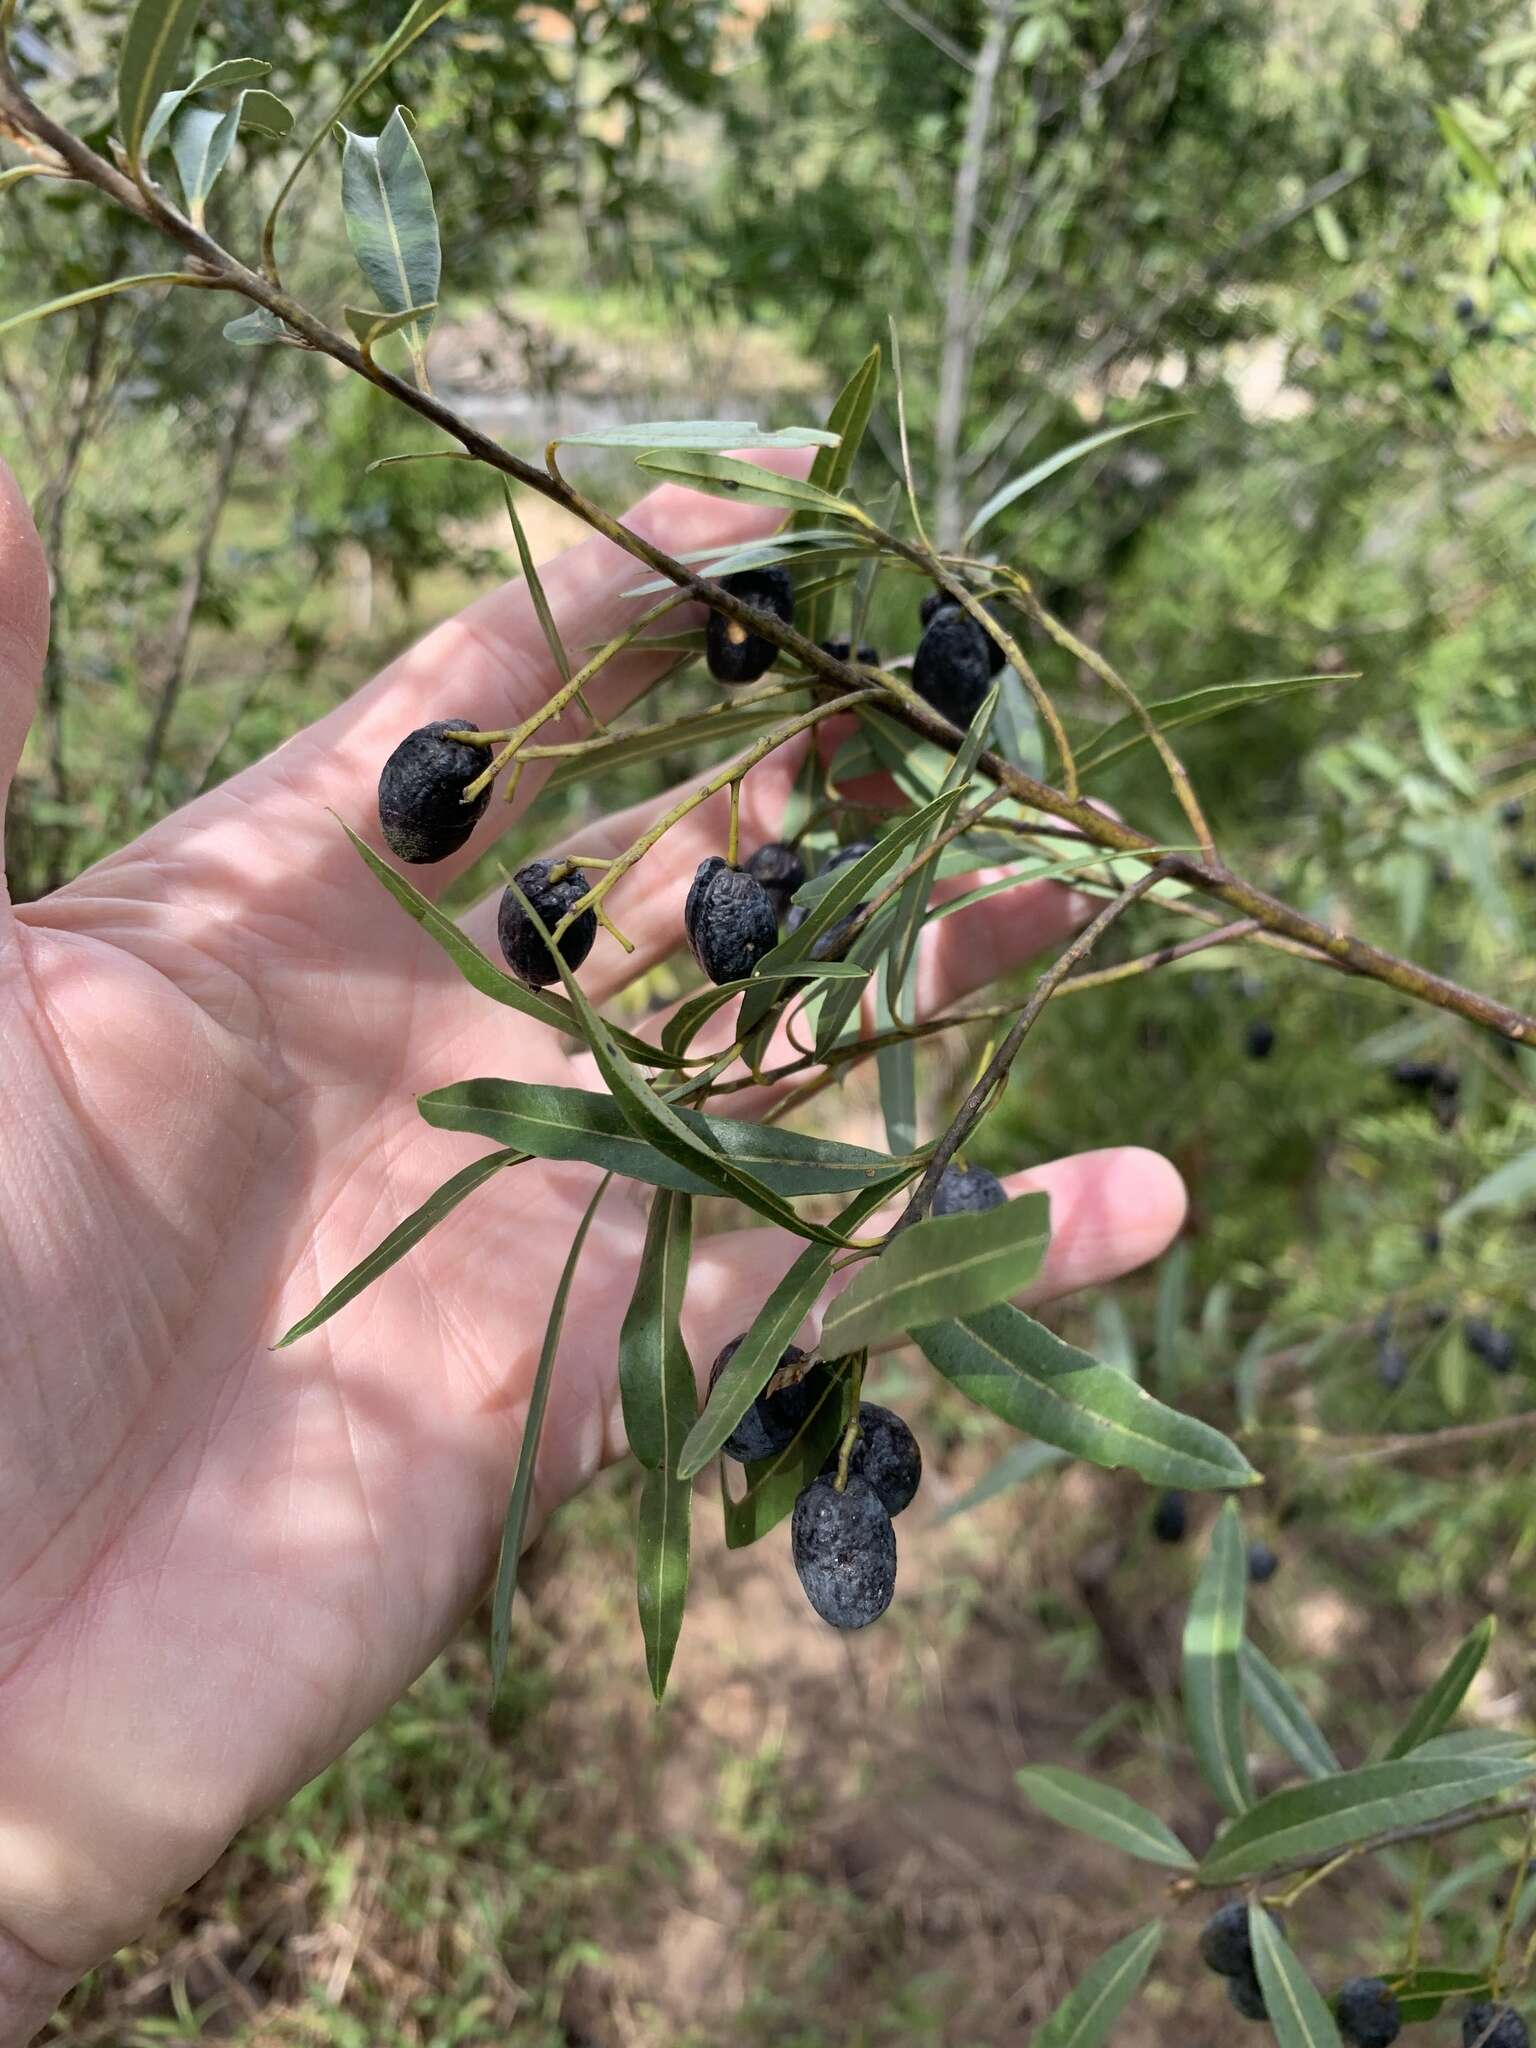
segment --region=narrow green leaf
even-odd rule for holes
[[[857,507],[796,478],[782,476],[771,470],[721,454],[653,450],[636,457],[636,468],[667,477],[707,494],[774,506],[786,505],[824,517],[833,516],[862,522],[863,516]]]
[[[571,1285],[596,1211],[611,1182],[606,1175],[592,1196],[574,1236],[551,1305],[529,1401],[512,1489],[506,1512],[492,1602],[492,1695],[499,1693],[506,1666],[510,1636],[510,1616],[521,1552],[531,1502],[538,1450]]]
[[[732,1496],[730,1476],[733,1461],[723,1458],[719,1461],[725,1535],[728,1549],[742,1548],[758,1541],[790,1513],[800,1492],[820,1471],[847,1424],[853,1404],[851,1375],[844,1369],[831,1368],[811,1412],[791,1443],[773,1459],[751,1462],[744,1468],[746,1485],[741,1497]]]
[[[852,1024],[857,1035],[864,991],[863,982],[853,983],[843,980],[822,991],[813,1048],[816,1058],[824,1060]],[[899,898],[884,906],[855,938],[846,958],[865,978],[875,971],[894,938],[900,912]],[[783,970],[769,966],[768,974]]]
[[[637,1599],[650,1682],[657,1701],[663,1697],[682,1622],[688,1582],[692,1488],[676,1478],[676,1454],[697,1416],[696,1382],[680,1327],[691,1241],[692,1219],[690,1198],[662,1190],[654,1198],[634,1290],[619,1336],[619,1380],[626,1432],[631,1450],[647,1472],[638,1513],[636,1559]]]
[[[630,424],[559,437],[559,445],[610,448],[639,448],[645,451],[668,449],[701,451],[836,445],[838,436],[822,429],[803,427],[766,431],[749,421],[667,421]]]
[[[897,927],[887,959],[885,982],[886,1003],[894,1019],[900,1007],[901,992],[908,983],[930,896],[940,868],[940,858],[936,855],[906,884],[899,899]],[[941,793],[965,793],[980,755],[986,745],[999,700],[999,688],[995,683],[976,712],[941,787]]]
[[[562,682],[569,681],[572,672],[568,657],[534,560],[509,482],[504,476],[501,480],[505,503],[525,583],[555,668]]]
[[[1254,1900],[1248,1910],[1250,1938],[1259,1982],[1279,2048],[1343,2048],[1332,2015],[1272,1917]]]
[[[1314,674],[1282,678],[1216,685],[1151,704],[1147,707],[1159,729],[1166,734],[1228,712],[1251,707],[1298,690],[1348,682],[1358,678],[1336,674]],[[1134,748],[1148,742],[1138,719],[1128,715],[1102,730],[1078,750],[1079,769],[1097,771]]]
[[[117,77],[118,114],[120,138],[130,169],[136,171],[140,162],[143,133],[162,94],[169,89],[185,48],[200,16],[202,0],[136,0],[120,49]]]
[[[62,180],[65,175],[47,164],[28,162],[12,166],[0,172],[0,192],[34,177],[42,177]]]
[[[1487,1972],[1456,1971],[1437,1968],[1425,1968],[1391,1980],[1404,2025],[1423,2023],[1438,2017],[1448,1997],[1455,1996],[1473,1997],[1488,1994]]]
[[[1016,1771],[1016,1780],[1030,1801],[1052,1819],[1147,1862],[1182,1871],[1194,1871],[1197,1861],[1159,1817],[1120,1791],[1074,1771],[1052,1766],[1037,1766]]]
[[[421,357],[440,290],[441,246],[430,181],[401,109],[396,107],[379,136],[368,137],[343,129],[342,200],[347,234],[362,273],[387,313],[422,309],[404,332],[414,357]]]
[[[1227,1828],[1200,1864],[1201,1882],[1230,1884],[1298,1860],[1319,1861],[1399,1827],[1432,1821],[1497,1796],[1536,1775],[1536,1757],[1500,1755],[1430,1756],[1422,1754],[1371,1765],[1270,1794]]]
[[[377,342],[392,334],[431,318],[436,309],[434,304],[410,307],[398,312],[385,313],[376,308],[360,308],[348,305],[342,309],[348,326],[365,351],[370,351]],[[368,465],[370,470],[386,465],[392,458],[383,458],[380,462]],[[445,451],[432,451],[437,454]]]
[[[1406,1725],[1387,1750],[1388,1759],[1402,1758],[1445,1730],[1463,1701],[1492,1644],[1496,1627],[1496,1618],[1490,1615],[1475,1626],[1455,1650],[1441,1674],[1417,1703]]]
[[[419,1113],[434,1127],[475,1133],[541,1158],[579,1161],[687,1195],[718,1193],[717,1186],[639,1137],[612,1096],[603,1092],[488,1078],[452,1084],[418,1098]],[[875,1186],[886,1191],[894,1177],[920,1163],[775,1126],[679,1109],[673,1113],[698,1141],[753,1174],[778,1195],[851,1193]]]
[[[1452,1226],[1469,1216],[1489,1209],[1515,1205],[1527,1201],[1536,1191],[1536,1148],[1522,1153],[1482,1178],[1446,1209],[1440,1220],[1442,1228]]]
[[[1239,1664],[1244,1694],[1267,1732],[1298,1767],[1314,1778],[1328,1777],[1343,1767],[1291,1686],[1257,1646],[1245,1638],[1239,1646]]]
[[[0,336],[57,313],[103,298],[147,286],[185,284],[191,281],[185,273],[166,272],[136,275],[84,288],[0,320]]]
[[[1141,1986],[1160,1945],[1163,1932],[1162,1922],[1153,1922],[1122,1940],[1094,1964],[1064,2001],[1032,2036],[1030,2048],[1102,2048],[1115,2024]]]
[[[878,1090],[887,1144],[894,1156],[908,1155],[917,1144],[918,1115],[915,1048],[910,1040],[901,1040],[881,1048],[876,1056]],[[893,1019],[877,990],[876,1029],[888,1028]]]
[[[1471,178],[1497,196],[1503,190],[1496,163],[1473,138],[1453,108],[1447,105],[1434,108],[1435,118],[1443,139]]]
[[[481,993],[530,1018],[576,1039],[584,1037],[579,1018],[570,1004],[546,991],[531,991],[493,965],[452,921],[343,822],[343,829],[360,855],[394,898],[446,954],[463,978]],[[616,1027],[607,1027],[620,1046],[632,1056],[660,1066],[675,1067],[681,1062]]]
[[[880,378],[881,350],[877,343],[862,362],[836,399],[827,421],[829,431],[839,436],[838,446],[818,448],[807,479],[812,487],[838,495],[846,488],[873,408]],[[807,637],[819,643],[830,635],[832,616],[831,597],[817,597],[804,607]],[[791,529],[805,531],[814,525],[815,514],[803,507],[792,516]]]
[[[1237,1503],[1228,1501],[1215,1524],[1208,1553],[1192,1598],[1183,1635],[1182,1690],[1185,1718],[1196,1759],[1212,1790],[1227,1813],[1240,1815],[1254,1803],[1244,1745],[1241,1677],[1237,1654],[1242,1640],[1246,1578],[1246,1558]]]
[[[162,93],[144,129],[140,144],[141,159],[147,160],[178,108],[198,92],[224,90],[251,83],[268,75],[272,68],[271,63],[253,58],[233,58],[217,64],[198,76],[187,86]]]
[[[222,330],[223,338],[238,346],[254,346],[267,345],[281,341],[286,330],[282,321],[264,308],[256,308],[251,312],[226,322]]]
[[[986,501],[971,520],[963,538],[967,546],[992,519],[1022,496],[1065,467],[1110,443],[1153,426],[1189,416],[1188,411],[1175,411],[1103,430],[1075,442],[1039,462],[1018,478],[1003,486]]]
[[[396,1227],[276,1341],[274,1349],[286,1346],[319,1327],[395,1263],[471,1193],[505,1167],[522,1163],[529,1155],[512,1149],[488,1154],[456,1172]]]
[[[1252,1484],[1257,1476],[1234,1444],[1206,1424],[1159,1403],[1120,1371],[1098,1364],[1009,1304],[913,1332],[928,1361],[966,1396],[1024,1432],[1105,1468],[1129,1467],[1154,1484],[1192,1488],[1223,1488]]]
[[[553,762],[543,793],[587,783],[598,768],[607,775],[622,767],[676,756],[695,769],[704,764],[696,749],[712,745],[726,746],[743,738],[755,738],[786,716],[806,706],[808,699],[797,693],[754,704],[729,704],[674,723],[649,726],[631,733],[616,734],[599,748]]]
[[[781,562],[807,566],[848,559],[869,559],[869,542],[851,534],[845,526],[836,528],[781,528],[777,533],[757,540],[678,553],[676,560],[716,579],[741,570]],[[658,576],[626,589],[623,595],[632,599],[655,595],[677,588],[673,577]]]
[[[705,1408],[684,1444],[678,1469],[680,1479],[691,1478],[718,1451],[744,1413],[762,1391],[823,1288],[836,1247],[812,1243],[801,1254],[762,1306],[712,1391]],[[857,1195],[837,1217],[839,1231],[847,1235],[878,1205],[883,1193],[877,1189]]]
[[[858,1268],[851,1282],[830,1306],[823,1326],[823,1344],[837,1356],[880,1344],[881,1340],[1006,1301],[1035,1278],[1050,1241],[1050,1208],[1048,1195],[1025,1194],[983,1213],[929,1218],[903,1231],[884,1251]]]
[[[946,1521],[976,1508],[1035,1477],[1041,1472],[1066,1462],[1068,1454],[1055,1445],[1029,1441],[1014,1446],[993,1464],[971,1488],[941,1511],[939,1520]]]
[[[190,220],[196,225],[202,226],[207,197],[228,160],[239,130],[243,94],[230,109],[220,111],[191,101],[179,110],[170,124],[170,144]]]

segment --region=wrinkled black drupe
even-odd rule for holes
[[[746,863],[746,870],[767,892],[780,920],[789,914],[794,893],[806,879],[806,870],[801,856],[793,846],[782,842],[772,842],[757,849]]]
[[[952,1163],[944,1170],[934,1197],[931,1214],[936,1217],[990,1210],[1005,1203],[1008,1197],[998,1177],[983,1167],[962,1168]]]
[[[1483,1318],[1469,1317],[1463,1327],[1464,1340],[1468,1350],[1497,1375],[1503,1376],[1512,1370],[1516,1361],[1515,1345],[1508,1333],[1497,1329]]]
[[[1409,1370],[1409,1362],[1404,1351],[1394,1343],[1388,1343],[1380,1349],[1377,1368],[1379,1381],[1388,1392],[1395,1392],[1404,1384]]]
[[[706,626],[706,659],[711,676],[727,684],[747,684],[759,680],[771,666],[778,651],[771,642],[718,612],[711,611]],[[770,564],[726,575],[718,579],[724,589],[756,609],[775,615],[786,624],[794,623],[793,585],[788,571],[781,564]]]
[[[1280,1559],[1273,1549],[1261,1541],[1255,1541],[1249,1548],[1247,1565],[1249,1581],[1258,1584],[1265,1583],[1274,1576],[1279,1567]]]
[[[512,973],[528,987],[543,987],[561,979],[554,955],[531,921],[510,886],[503,893],[498,914],[498,934],[502,953]],[[591,887],[588,877],[579,869],[568,870],[557,883],[550,880],[552,863],[542,859],[524,865],[514,876],[515,883],[532,904],[549,931]],[[580,914],[558,941],[558,952],[571,972],[577,970],[588,956],[596,936],[598,920],[590,908]]]
[[[379,777],[378,798],[380,826],[386,843],[398,858],[413,864],[435,863],[465,845],[491,797],[489,784],[471,804],[462,802],[464,788],[487,767],[491,756],[487,748],[443,737],[452,730],[479,730],[473,720],[458,718],[436,721],[411,732],[390,754]]]
[[[707,977],[716,984],[749,977],[758,962],[778,943],[778,924],[774,904],[766,888],[744,869],[731,867],[721,856],[711,856],[699,864],[685,903],[684,922],[689,946]]]
[[[919,617],[921,625],[926,628],[941,609],[953,608],[954,601],[947,592],[935,588],[927,593],[922,600],[919,609]]]
[[[1254,1968],[1247,1907],[1243,1900],[1234,1900],[1221,1907],[1208,1919],[1199,1937],[1199,1952],[1202,1961],[1208,1969],[1219,1975],[1230,1978],[1252,1973]],[[1181,1494],[1164,1497],[1182,1499]]]
[[[1529,2048],[1529,2034],[1526,2023],[1513,2008],[1480,2001],[1467,2010],[1462,2019],[1462,2048]]]
[[[858,665],[876,667],[881,665],[878,650],[868,643],[860,643],[855,655],[849,636],[843,635],[832,637],[819,643],[820,649],[837,659],[846,661],[853,658]]]
[[[1391,1071],[1393,1080],[1401,1087],[1411,1092],[1427,1092],[1436,1085],[1440,1072],[1439,1063],[1432,1061],[1405,1059],[1395,1063]]]
[[[1346,1982],[1339,1991],[1335,2008],[1340,2031],[1345,2041],[1357,2048],[1389,2048],[1401,2032],[1402,2022],[1398,2001],[1381,1978],[1354,1978]]]
[[[1268,2021],[1268,2011],[1256,1973],[1249,1971],[1227,1979],[1228,2000],[1241,2017],[1255,2021]]]
[[[1248,1027],[1245,1043],[1248,1056],[1255,1059],[1264,1059],[1270,1056],[1276,1042],[1276,1034],[1273,1026],[1265,1020],[1255,1020]]]
[[[744,1464],[773,1457],[788,1447],[815,1407],[824,1386],[823,1368],[817,1366],[799,1380],[773,1393],[763,1392],[739,1420],[721,1448],[725,1454]],[[711,1368],[709,1383],[710,1393],[744,1338],[738,1336],[721,1350]],[[776,1369],[803,1363],[807,1354],[792,1344],[782,1352]]]
[[[920,1485],[922,1466],[920,1447],[905,1421],[893,1412],[872,1402],[859,1403],[859,1436],[850,1455],[849,1473],[869,1482],[889,1516],[895,1517],[909,1505]],[[822,1476],[834,1476],[838,1466],[840,1443],[835,1445],[822,1469]]]
[[[974,619],[958,607],[941,607],[925,629],[913,661],[911,676],[913,687],[932,707],[961,729],[967,729],[991,687],[991,682],[1001,663],[994,659],[1001,651]]]
[[[1430,380],[1431,389],[1439,395],[1450,396],[1455,394],[1456,386],[1451,372],[1447,367],[1441,366],[1436,369]]]
[[[1476,303],[1470,295],[1462,294],[1454,303],[1453,311],[1456,318],[1463,323],[1471,322],[1476,314]]]
[[[800,1493],[793,1511],[791,1529],[792,1556],[801,1584],[815,1612],[832,1626],[845,1629],[863,1628],[883,1615],[893,1596],[897,1565],[896,1541],[890,1516],[866,1479],[851,1477],[841,1494],[827,1477],[818,1477]]]
[[[1525,805],[1519,797],[1511,797],[1500,804],[1498,813],[1501,824],[1510,828],[1517,826],[1523,821],[1525,814]]]
[[[1187,1531],[1187,1501],[1183,1491],[1169,1490],[1160,1495],[1154,1507],[1151,1525],[1153,1534],[1158,1541],[1168,1544],[1176,1544],[1182,1541]],[[1205,1953],[1202,1938],[1202,1955]]]

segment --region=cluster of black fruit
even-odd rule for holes
[[[1152,1532],[1159,1542],[1178,1545],[1185,1538],[1188,1525],[1188,1507],[1186,1495],[1180,1490],[1167,1490],[1157,1498],[1152,1515]],[[1250,1581],[1257,1584],[1267,1583],[1279,1569],[1281,1560],[1273,1548],[1262,1540],[1256,1540],[1248,1546],[1247,1571]]]
[[[791,1547],[795,1569],[811,1606],[824,1621],[840,1629],[864,1628],[885,1613],[896,1588],[897,1550],[893,1521],[913,1500],[921,1480],[922,1456],[909,1426],[889,1409],[861,1400],[855,1437],[844,1458],[845,1438],[840,1436],[815,1478],[798,1494],[791,1520]],[[782,1354],[767,1386],[741,1418],[722,1447],[725,1454],[747,1466],[787,1452],[824,1402],[834,1397],[829,1367],[790,1345]],[[948,1168],[933,1199],[933,1213],[940,1216],[993,1208],[1007,1199],[1000,1182],[986,1170]],[[737,1338],[725,1347],[711,1366],[711,1390],[743,1340]]]
[[[1199,1953],[1207,1968],[1226,1981],[1230,2002],[1242,2017],[1262,2022],[1269,2017],[1254,1961],[1246,1903],[1236,1900],[1217,1910],[1200,1933]],[[1337,1994],[1334,2008],[1341,2037],[1352,2048],[1392,2048],[1404,2024],[1399,2003],[1387,1982],[1378,1976],[1348,1979]],[[1526,2022],[1511,2007],[1478,2000],[1464,2012],[1461,2029],[1463,2048],[1530,2048]]]
[[[1391,322],[1383,315],[1381,292],[1367,287],[1350,295],[1349,307],[1365,319],[1363,333],[1375,360],[1390,346],[1401,344],[1411,353],[1458,350],[1495,339],[1495,325],[1470,293],[1459,294],[1451,308],[1456,327],[1448,329],[1432,322],[1428,327],[1413,325],[1403,318]],[[1442,396],[1455,396],[1456,384],[1450,367],[1444,361],[1435,367],[1429,379],[1430,389]],[[1344,347],[1344,330],[1332,320],[1323,328],[1321,343],[1325,354],[1338,358]],[[1418,272],[1414,265],[1403,265],[1398,280],[1407,287],[1418,283]]]

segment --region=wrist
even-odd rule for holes
[[[75,1980],[72,1973],[50,1963],[0,1928],[0,2048],[25,2048],[48,2019]]]

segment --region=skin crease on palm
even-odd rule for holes
[[[551,1292],[595,1178],[586,1168],[530,1163],[500,1176],[325,1328],[281,1352],[272,1341],[471,1151],[416,1116],[415,1094],[475,1074],[592,1085],[560,1040],[473,993],[364,869],[332,812],[376,840],[379,766],[405,731],[445,715],[505,726],[552,690],[551,666],[523,586],[509,583],[436,630],[336,712],[45,900],[12,909],[0,892],[0,1301],[0,2045],[25,2042],[70,1983],[206,1869],[246,1820],[280,1803],[378,1717],[452,1636],[488,1582]],[[544,1516],[622,1451],[615,1345],[644,1232],[644,1192],[619,1182],[601,1204],[573,1294],[537,1470],[536,1515]],[[1179,1177],[1156,1155],[1128,1147],[1067,1159],[1010,1182],[1051,1191],[1055,1235],[1035,1299],[1106,1280],[1161,1252],[1184,1214]],[[680,946],[685,888],[699,859],[724,847],[724,798],[697,810],[615,893],[611,907],[636,956],[601,938],[582,980],[600,1002]],[[949,1001],[1064,937],[1084,914],[1079,899],[1039,888],[1004,893],[935,926],[919,980],[923,1005]],[[35,702],[47,630],[47,575],[16,484],[0,469],[0,790],[14,769]],[[797,1242],[769,1228],[704,1237],[691,1269],[684,1330],[700,1373],[793,1260]],[[611,544],[589,539],[546,572],[552,604],[573,646],[606,638],[643,573]],[[643,503],[632,523],[675,553],[766,531],[775,515],[666,488]],[[788,749],[747,778],[743,843],[773,837],[798,754]],[[511,814],[497,799],[463,856],[413,874],[433,894],[489,843]],[[615,712],[648,677],[646,658],[629,655],[604,673],[599,708]],[[638,813],[584,827],[573,844],[601,854],[633,836]],[[492,950],[493,903],[465,921]]]

